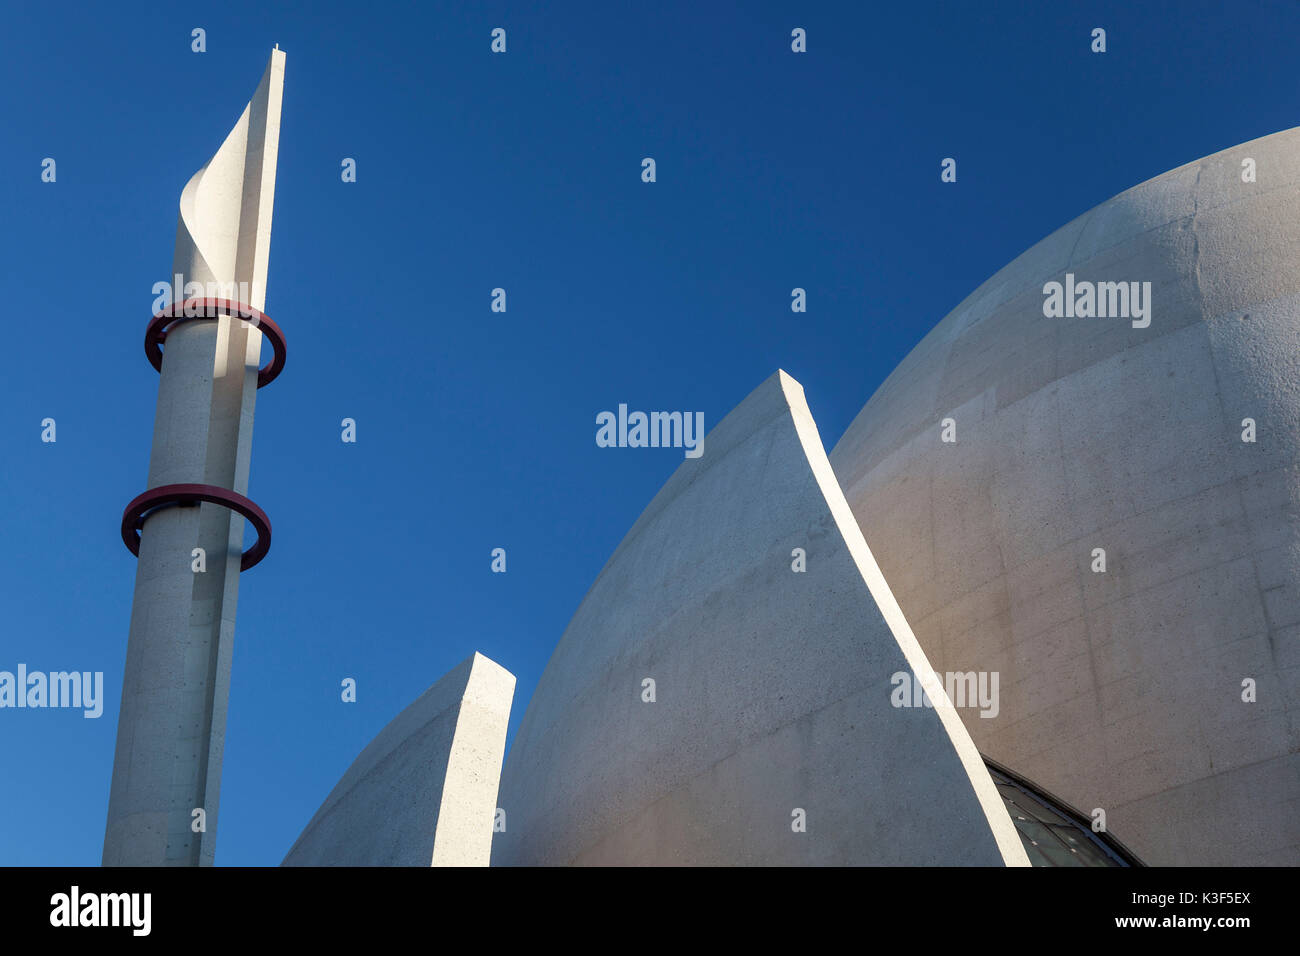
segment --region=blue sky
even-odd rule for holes
[[[99,864],[136,564],[117,536],[122,507],[145,487],[158,379],[140,348],[156,282],[168,278],[181,187],[217,148],[257,84],[274,42],[288,52],[267,310],[287,333],[287,371],[259,394],[249,495],[272,516],[272,553],[241,580],[217,854],[218,865],[275,865],[358,751],[404,705],[476,649],[518,675],[512,735],[553,647],[604,562],[682,457],[681,449],[598,449],[594,416],[607,408],[701,410],[709,428],[779,366],[802,382],[828,450],[897,361],[982,280],[1048,233],[1121,190],[1203,155],[1300,123],[1297,3],[664,3],[428,3],[10,4],[0,38],[0,262],[5,263],[8,360],[0,385],[4,549],[0,549],[0,669],[104,671],[107,688],[102,719],[60,710],[0,710],[0,865]],[[958,183],[940,183],[940,160],[957,158]],[[492,548],[507,548],[507,574],[489,572]],[[1107,29],[1108,52],[1090,53],[1090,30]],[[358,680],[358,703],[340,702],[342,678]],[[489,52],[492,28],[507,29],[507,53]],[[343,417],[358,421],[358,443],[339,441]],[[807,29],[808,53],[790,52],[792,28]],[[489,311],[492,288],[507,289],[507,313]],[[808,312],[790,312],[793,287],[807,289]],[[207,53],[190,52],[192,28],[207,30]],[[44,417],[57,419],[57,443],[40,442]],[[342,158],[357,160],[357,183],[340,181]],[[641,182],[641,159],[655,158],[658,182]],[[57,182],[41,183],[42,158],[57,160]]]

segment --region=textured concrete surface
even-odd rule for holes
[[[213,863],[244,519],[217,504],[166,508],[147,517],[142,530],[103,855],[103,865],[209,865]],[[159,386],[148,487],[187,482],[207,483],[247,494],[261,332],[239,321],[222,320],[182,323],[167,335]],[[188,183],[182,194],[173,270],[188,282],[247,282],[253,308],[264,307],[285,53],[276,50],[248,107],[217,153]],[[206,572],[191,571],[193,548],[206,549]],[[193,832],[194,809],[205,810],[205,831]]]
[[[290,850],[282,866],[485,866],[489,863],[499,780],[515,678],[500,666],[477,653],[435,683],[382,730],[349,767]]]
[[[846,496],[917,637],[938,670],[999,670],[1002,708],[994,720],[961,713],[980,750],[1082,809],[1105,808],[1111,831],[1151,864],[1300,864],[1300,766],[1296,714],[1300,688],[1300,138],[1294,129],[1244,144],[1168,172],[1109,200],[1045,238],[989,279],[929,333],[870,399],[830,456]],[[1121,319],[1043,317],[1043,286],[1071,272],[1079,281],[1151,281],[1154,305],[1149,328]],[[941,443],[940,421],[955,418],[957,443]],[[1241,182],[1242,159],[1257,161],[1258,182]],[[1241,441],[1243,418],[1257,421],[1258,442]],[[1242,702],[1242,680],[1257,681],[1258,702]],[[1106,551],[1106,573],[1091,571],[1093,548]]]
[[[703,458],[684,462],[637,521],[590,589],[548,664],[505,763],[500,802],[508,827],[494,836],[493,864],[1028,864],[1003,803],[952,706],[894,708],[891,674],[929,669],[838,489],[799,384],[778,371],[708,434]],[[806,550],[806,573],[792,571],[794,548]],[[655,702],[646,702],[646,678],[655,681]],[[795,832],[798,810],[804,813],[806,832]]]

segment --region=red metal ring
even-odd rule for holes
[[[257,532],[257,542],[241,557],[241,571],[249,569],[256,564],[268,553],[271,539],[271,527],[267,514],[251,500],[230,490],[206,484],[171,484],[149,490],[136,497],[124,511],[121,527],[122,537],[128,549],[138,557],[140,544],[140,532],[147,516],[160,508],[180,504],[190,504],[204,501],[224,505],[252,522]]]
[[[258,388],[268,384],[278,376],[285,365],[286,349],[284,336],[277,324],[266,315],[253,307],[227,299],[205,299],[188,299],[155,314],[147,326],[144,345],[146,354],[153,367],[160,372],[162,368],[162,346],[169,331],[181,322],[217,318],[224,315],[243,319],[260,329],[271,342],[274,352],[271,362],[258,371]],[[198,315],[186,315],[186,310],[197,311]]]

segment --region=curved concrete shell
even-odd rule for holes
[[[992,780],[946,697],[931,707],[893,707],[894,676],[928,673],[928,666],[844,501],[797,382],[778,371],[708,434],[702,458],[684,462],[640,517],[600,574],[563,636],[527,709],[503,771],[500,803],[509,825],[493,839],[493,864],[1029,864]],[[803,549],[807,570],[798,572],[795,549]]]
[[[831,461],[857,519],[923,648],[938,670],[999,670],[1002,706],[996,719],[963,718],[980,750],[1083,809],[1104,808],[1108,826],[1150,864],[1300,864],[1300,762],[1296,710],[1300,688],[1300,131],[1291,130],[1235,147],[1159,176],[1104,203],[1044,239],[989,279],[929,333],[870,399],[832,453]],[[1150,319],[1045,317],[1046,283],[1150,282]],[[1255,161],[1257,182],[1242,182],[1245,159]],[[947,418],[953,419],[956,443],[941,440]]]
[[[434,684],[387,725],[357,757],[308,824],[281,865],[288,866],[487,866],[490,858],[498,786],[515,677],[477,652]]]
[[[285,54],[277,48],[273,51],[262,80],[249,103],[215,154],[192,176],[182,191],[172,269],[186,283],[198,283],[206,289],[210,286],[235,285],[236,291],[229,296],[260,310],[264,309],[274,200]],[[257,362],[257,350],[250,345],[253,364]],[[239,291],[238,283],[246,283],[247,293]]]

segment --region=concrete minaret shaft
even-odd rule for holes
[[[173,271],[184,284],[184,302],[154,317],[146,335],[146,350],[161,370],[147,492],[131,503],[123,520],[123,536],[139,554],[103,856],[104,865],[211,865],[214,858],[227,704],[240,570],[259,560],[270,540],[265,515],[246,498],[256,393],[283,365],[283,338],[261,312],[265,298],[285,56],[277,47],[250,103],[215,155],[188,183],[182,193]],[[241,558],[245,515],[258,527],[259,544]],[[258,373],[263,331],[275,347],[276,362]],[[204,550],[206,570],[195,571],[196,547]]]

